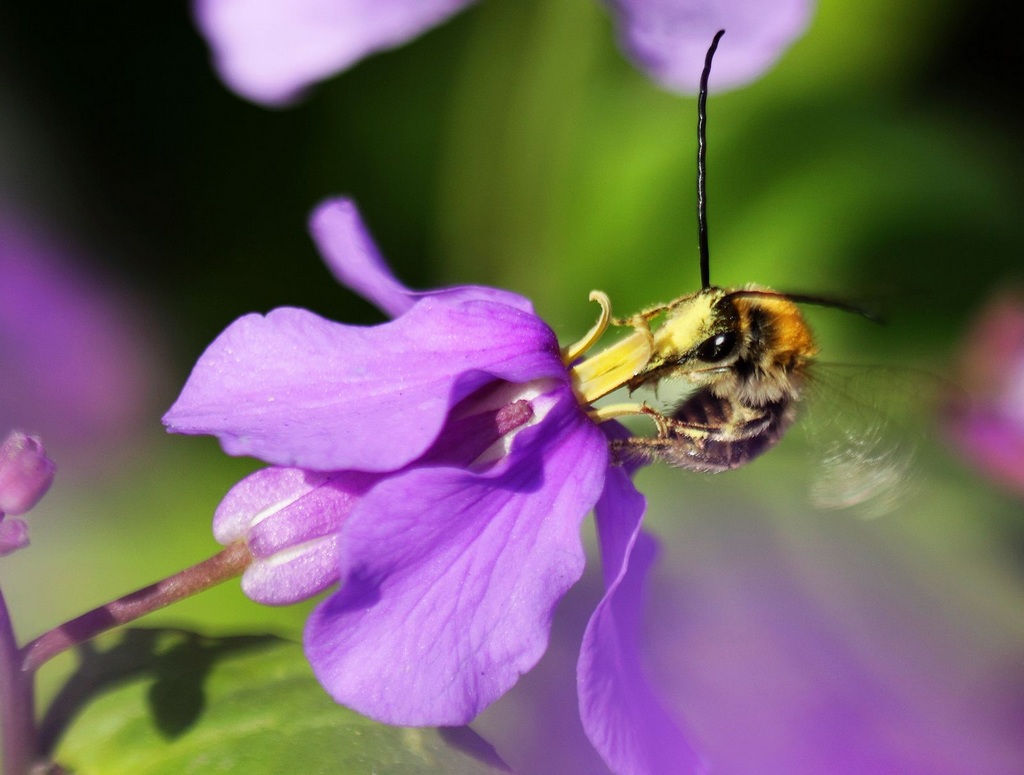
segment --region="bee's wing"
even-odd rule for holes
[[[938,392],[938,381],[934,378],[908,369],[830,364],[818,364],[809,385],[803,426],[811,445],[812,463],[810,497],[814,506],[825,509],[855,508],[865,516],[878,516],[894,510],[915,488],[914,465],[917,452],[926,435],[927,426]]]

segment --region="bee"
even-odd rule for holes
[[[625,403],[589,409],[591,417],[599,422],[625,415],[645,415],[654,421],[658,435],[614,440],[611,447],[620,461],[635,458],[660,461],[696,472],[717,472],[738,468],[774,446],[792,425],[808,382],[808,373],[818,354],[814,337],[798,305],[809,304],[832,307],[872,317],[868,312],[839,300],[779,292],[753,285],[727,290],[710,284],[706,191],[706,104],[711,63],[724,29],[716,33],[705,58],[698,98],[697,208],[701,290],[647,309],[625,319],[611,319],[609,298],[599,291],[590,296],[602,305],[602,316],[586,338],[564,352],[578,397],[585,406],[618,388],[656,388],[664,380],[683,378],[693,391],[666,414],[645,404]],[[604,332],[609,324],[633,330],[626,338],[595,356],[575,362]]]

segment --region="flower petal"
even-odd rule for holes
[[[395,278],[380,253],[352,200],[345,198],[332,198],[324,202],[315,209],[310,219],[310,231],[329,269],[342,284],[361,295],[391,317],[397,317],[409,310],[417,300],[430,296],[466,297],[502,303],[532,314],[532,305],[526,298],[504,290],[480,286],[457,286],[452,288],[426,291],[411,291]]]
[[[656,696],[643,671],[639,649],[640,615],[643,609],[643,581],[656,553],[656,542],[641,530],[641,520],[647,503],[621,468],[611,468],[595,512],[607,592],[590,619],[585,633],[578,666],[578,685],[581,720],[593,745],[615,773],[682,775],[706,772],[707,767]]]
[[[520,431],[507,458],[485,473],[452,468],[419,468],[382,482],[365,497],[342,531],[342,589],[315,609],[304,634],[307,654],[319,680],[337,701],[384,723],[411,725],[455,725],[468,722],[535,664],[545,650],[556,603],[582,573],[584,558],[578,527],[600,493],[607,464],[607,447],[601,432],[587,421],[567,390],[538,424]]]
[[[253,101],[269,105],[281,105],[290,102],[312,83],[345,69],[371,53],[404,44],[469,4],[471,0],[198,0],[194,7],[196,21],[214,52],[217,68],[225,82],[239,94]]]
[[[242,575],[242,590],[249,598],[266,605],[293,604],[319,593],[339,580],[338,564],[339,560],[337,533],[359,498],[379,479],[378,475],[350,471],[322,473],[293,468],[271,467],[253,473],[234,486],[218,506],[214,518],[214,536],[223,545],[244,539],[254,559]]]
[[[114,281],[78,254],[78,250],[54,237],[54,224],[36,222],[8,209],[6,202],[0,204],[0,428],[25,427],[40,435],[62,460],[100,463],[135,430],[150,423],[151,399],[161,365],[160,346],[152,333],[142,299],[120,291]]]
[[[393,471],[419,456],[434,440],[451,406],[492,379],[524,382],[547,377],[566,379],[552,331],[538,318],[507,305],[454,296],[424,298],[400,319],[374,327],[354,327],[331,322],[303,310],[282,307],[265,316],[247,315],[229,326],[199,359],[180,396],[163,419],[170,432],[217,435],[228,454],[251,455],[274,464],[324,471],[344,470]]]
[[[956,384],[963,387],[950,391],[945,421],[946,428],[958,452],[995,480],[1019,494],[1024,494],[1024,295],[1017,289],[1004,290],[988,302],[961,345]]]
[[[813,6],[811,0],[724,0],[712,3],[701,0],[609,0],[619,23],[620,44],[634,62],[667,88],[687,93],[696,93],[707,50],[716,32],[725,28],[726,33],[718,49],[710,82],[713,89],[737,87],[755,79],[771,68],[793,41],[801,35],[809,24]]]
[[[330,474],[313,472],[295,468],[272,467],[255,471],[232,487],[215,510],[213,522],[213,533],[216,540],[225,546],[237,540],[247,538],[253,527],[274,514],[287,509],[330,479]]]
[[[336,533],[288,552],[277,553],[266,558],[255,558],[242,574],[241,585],[243,593],[253,601],[266,605],[290,605],[311,598],[339,581],[338,564],[341,543]]]
[[[310,231],[329,269],[342,284],[361,295],[391,317],[397,317],[409,310],[416,300],[414,294],[396,279],[385,262],[362,220],[356,205],[350,199],[336,198],[325,201],[315,209],[310,219]]]

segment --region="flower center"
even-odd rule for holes
[[[465,399],[455,408],[444,430],[423,460],[429,464],[468,467],[486,466],[506,456],[516,435],[524,429],[537,423],[544,417],[554,403],[561,384],[554,380],[539,380],[523,384],[499,383],[490,385]]]
[[[533,410],[528,400],[520,399],[499,409],[495,417],[496,429],[500,437],[511,433],[530,421],[533,416]]]

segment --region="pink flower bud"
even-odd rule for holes
[[[47,491],[53,481],[55,466],[52,460],[46,455],[41,441],[20,431],[12,431],[0,445],[0,514],[22,515],[33,507]]]
[[[29,533],[27,524],[22,520],[17,518],[5,519],[0,514],[0,557],[5,556],[29,545]]]

